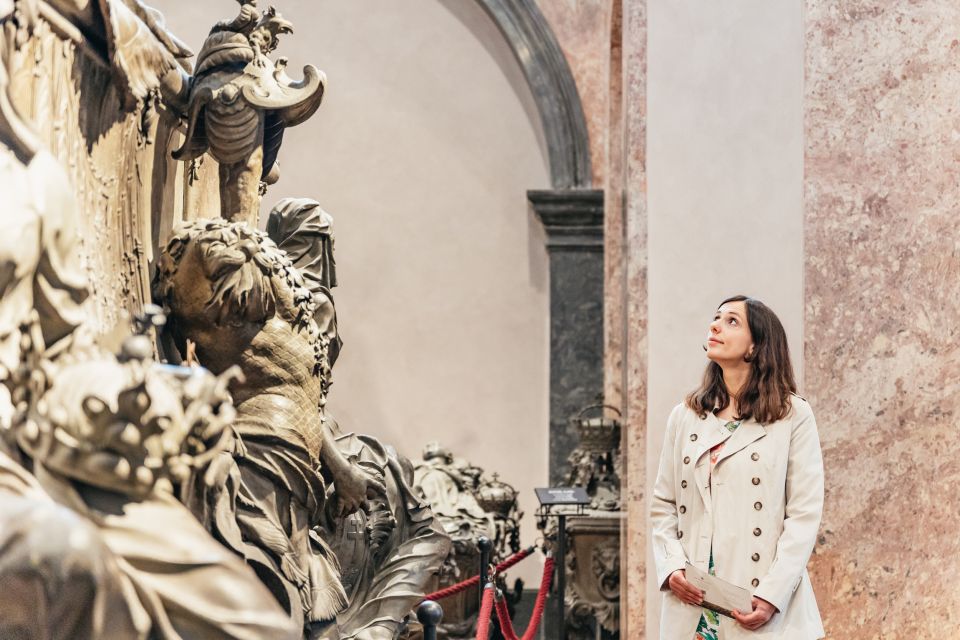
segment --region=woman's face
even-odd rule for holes
[[[747,319],[747,309],[745,301],[737,301],[724,304],[717,311],[714,319],[709,326],[707,341],[707,357],[717,363],[732,362],[742,362],[746,356],[751,355],[754,346]]]

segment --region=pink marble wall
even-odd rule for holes
[[[598,187],[603,186],[607,163],[606,159],[608,134],[610,22],[613,2],[609,0],[538,0],[537,4],[553,31],[565,55],[578,88],[586,120],[590,142],[590,149],[593,184]]]
[[[626,300],[625,262],[624,175],[625,147],[623,111],[623,57],[622,34],[623,26],[622,7],[619,2],[615,2],[610,24],[609,75],[610,80],[606,158],[607,170],[603,186],[605,194],[604,223],[605,244],[604,249],[605,273],[604,312],[604,389],[605,401],[624,410],[623,401],[624,373],[623,366]]]
[[[957,626],[960,590],[954,583],[960,567],[960,535],[956,534],[960,510],[960,433],[956,427],[960,405],[960,216],[960,5],[954,0],[844,0],[830,3],[806,0],[805,177],[806,232],[805,390],[817,414],[825,457],[827,489],[824,519],[811,570],[829,638],[929,638],[949,636]]]
[[[624,424],[624,447],[626,458],[623,491],[627,513],[623,535],[621,570],[624,577],[621,594],[623,638],[638,639],[645,637],[646,611],[647,506],[646,499],[647,379],[647,241],[646,118],[647,23],[646,0],[622,0],[622,135],[623,141],[622,194],[608,194],[608,199],[622,197],[624,221],[624,279],[626,287],[623,322],[625,329],[625,343],[622,350],[623,368],[623,392],[626,409]],[[607,243],[617,243],[617,237],[609,237]],[[607,282],[608,288],[618,286],[617,282]],[[616,306],[610,306],[611,312],[616,315]]]

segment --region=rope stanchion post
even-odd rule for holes
[[[437,603],[430,600],[426,600],[420,604],[417,610],[417,618],[423,628],[423,640],[437,640],[437,627],[442,619],[443,615],[442,607]]]
[[[485,536],[480,536],[477,541],[477,545],[479,552],[479,570],[478,572],[480,585],[486,585],[488,581],[488,571],[493,545],[492,541]],[[481,587],[479,595],[479,602],[482,607],[484,593]]]
[[[565,621],[566,569],[566,528],[568,516],[585,517],[585,509],[592,501],[584,487],[572,486],[574,487],[552,487],[535,489],[540,506],[537,514],[544,526],[550,517],[557,517],[556,548],[557,581],[556,588],[556,620],[557,628],[554,632],[554,640],[566,640],[567,634]]]
[[[565,619],[565,592],[566,574],[565,576],[566,562],[565,558],[566,550],[566,514],[558,514],[557,555],[556,567],[557,573],[557,591],[556,595],[557,621],[558,626],[557,635],[558,640],[566,640],[567,638]]]

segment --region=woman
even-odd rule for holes
[[[651,509],[654,554],[658,581],[664,593],[661,620],[662,640],[697,640],[765,638],[812,640],[825,636],[806,566],[817,536],[823,506],[823,466],[816,424],[809,404],[797,395],[785,332],[777,316],[761,301],[738,295],[722,302],[710,326],[705,347],[709,361],[701,386],[672,411],[668,424]],[[702,608],[702,592],[686,580],[684,567],[687,562],[724,580],[752,591],[752,611],[734,611],[732,619]]]

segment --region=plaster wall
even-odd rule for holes
[[[702,347],[717,304],[727,296],[742,293],[764,300],[785,324],[796,370],[802,380],[803,264],[803,13],[797,3],[764,3],[742,0],[711,4],[690,0],[648,0],[647,5],[647,118],[646,127],[648,292],[646,470],[648,488],[655,478],[668,413],[699,382],[706,362]],[[658,638],[659,587],[653,571],[647,571],[647,638]]]
[[[281,179],[265,196],[263,212],[284,196],[314,197],[334,216],[339,286],[334,292],[345,346],[335,369],[330,408],[345,429],[375,435],[413,459],[433,439],[519,488],[522,508],[530,515],[536,506],[532,489],[547,482],[548,428],[548,263],[542,229],[527,208],[526,189],[549,187],[549,165],[542,145],[539,119],[522,74],[501,34],[477,3],[439,0],[288,0],[277,7],[295,26],[295,34],[284,37],[276,54],[290,57],[289,74],[296,77],[303,64],[313,63],[329,76],[324,103],[311,121],[288,131],[280,155]],[[187,4],[170,0],[152,0],[174,31],[197,50],[215,21],[235,15],[236,3],[228,0]],[[533,585],[539,578],[539,568],[529,560],[514,571]],[[521,525],[524,545],[536,538],[532,514]]]

